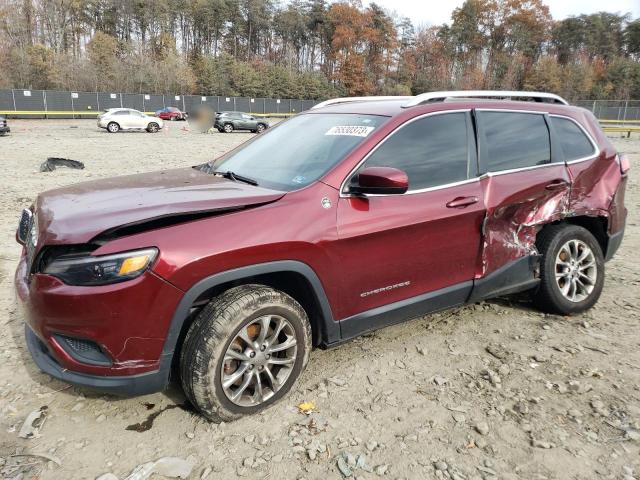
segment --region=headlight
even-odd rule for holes
[[[94,256],[73,254],[63,255],[54,259],[44,267],[42,272],[57,277],[65,283],[70,285],[87,286],[103,285],[117,283],[138,277],[151,265],[157,256],[158,250],[154,248],[101,256]]]

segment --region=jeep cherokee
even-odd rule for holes
[[[16,236],[23,248],[15,278],[18,295],[26,311],[26,340],[34,361],[44,372],[70,383],[117,394],[134,395],[164,390],[173,370],[192,404],[208,419],[226,421],[261,410],[286,395],[305,367],[312,347],[330,347],[368,331],[431,312],[507,294],[528,291],[539,309],[568,315],[585,311],[596,303],[604,285],[604,262],[612,257],[622,241],[626,214],[624,195],[629,162],[613,148],[590,111],[571,106],[553,93],[495,92],[434,92],[411,97],[332,99],[298,115],[211,162],[194,167],[93,181],[44,192],[22,215]]]

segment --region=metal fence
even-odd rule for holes
[[[313,100],[235,97],[183,95],[167,95],[55,91],[43,90],[12,89],[14,90],[0,90],[0,114],[15,118],[95,118],[97,113],[106,109],[120,107],[131,108],[146,112],[155,112],[166,107],[176,107],[188,113],[198,106],[207,105],[216,111],[241,111],[258,115],[286,116],[309,109],[318,102]]]
[[[634,123],[640,120],[640,100],[582,100],[574,103],[574,104],[592,111],[597,118],[602,121],[609,121],[614,120],[618,123],[623,124],[626,122],[630,122]]]
[[[263,98],[183,95],[170,95],[81,92],[15,89],[13,90],[0,90],[0,113],[15,118],[94,118],[97,113],[108,108],[120,107],[131,108],[147,112],[153,112],[168,107],[176,107],[188,113],[198,106],[207,105],[216,111],[241,111],[258,115],[268,115],[281,116],[294,114],[309,109],[319,102],[312,100]],[[599,120],[615,120],[620,123],[640,121],[640,100],[579,100],[573,104],[590,109]]]

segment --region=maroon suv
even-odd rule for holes
[[[82,183],[40,194],[32,208],[24,211],[16,237],[24,246],[14,282],[26,313],[26,342],[40,369],[70,383],[119,394],[141,394],[164,390],[172,372],[179,377],[188,398],[210,420],[228,420],[263,409],[287,393],[307,363],[312,346],[330,347],[368,331],[434,311],[526,290],[540,309],[565,315],[585,311],[599,299],[604,283],[604,262],[612,257],[622,241],[626,214],[623,200],[629,161],[618,155],[589,111],[569,105],[556,95],[527,92],[436,92],[413,97],[333,99],[281,124],[210,163],[193,167]]]

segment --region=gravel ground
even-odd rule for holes
[[[600,302],[588,313],[572,318],[544,315],[532,310],[524,299],[507,298],[456,309],[387,328],[328,351],[314,350],[307,370],[289,396],[265,412],[229,424],[211,425],[190,411],[179,388],[139,398],[121,399],[72,388],[39,372],[28,355],[23,338],[23,320],[16,307],[11,278],[21,250],[13,239],[18,216],[40,191],[93,178],[203,163],[248,138],[251,134],[202,134],[183,130],[184,123],[169,123],[170,130],[153,135],[145,133],[106,134],[91,121],[11,121],[12,135],[0,139],[0,158],[4,171],[0,184],[0,389],[0,478],[92,479],[108,472],[125,479],[138,465],[168,456],[184,458],[194,466],[190,478],[338,479],[348,475],[356,478],[547,479],[640,479],[640,337],[637,332],[640,309],[640,234],[639,217],[640,191],[634,170],[627,191],[628,222],[625,240],[616,258],[607,264],[607,282]],[[38,438],[22,439],[17,435],[28,413],[45,406],[49,414]],[[50,173],[38,173],[38,166],[50,155],[84,161],[86,170],[59,169]],[[620,151],[628,153],[635,169],[640,168],[640,139],[613,139]],[[296,408],[303,401],[313,402],[316,408],[306,416]],[[40,453],[50,458],[19,455]]]

